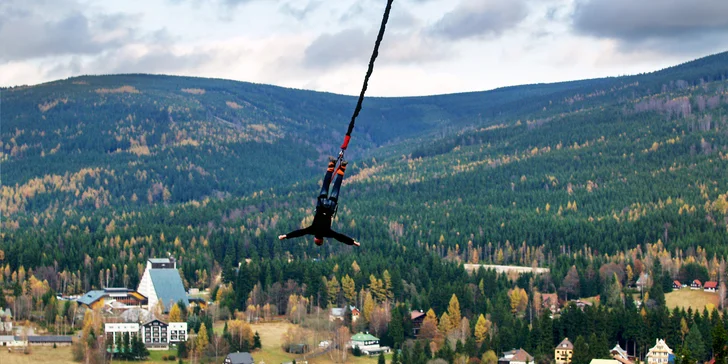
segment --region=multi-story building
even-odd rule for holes
[[[648,354],[645,356],[647,364],[667,364],[670,360],[671,356],[674,356],[673,352],[667,345],[663,339],[657,339],[654,347],[650,348]]]
[[[152,258],[148,259],[146,267],[142,277],[137,291],[147,297],[149,310],[153,312],[161,301],[162,307],[162,313],[168,313],[172,306],[181,301],[189,308],[189,301],[180,274],[176,267],[176,260],[172,257],[168,258]]]
[[[124,333],[128,333],[131,336],[139,335],[140,325],[137,323],[104,323],[104,330],[106,337],[107,342],[117,343],[117,337],[121,337]]]
[[[556,364],[570,364],[572,359],[574,347],[572,343],[571,343],[567,337],[554,349],[554,356]]]

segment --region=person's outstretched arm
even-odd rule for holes
[[[293,231],[287,234],[281,235],[278,237],[280,240],[294,238],[303,236],[309,234],[311,234],[312,228],[312,226],[310,226],[306,228]]]
[[[345,235],[332,230],[330,230],[330,231],[327,235],[327,237],[333,238],[337,240],[342,243],[353,246],[360,246],[360,243],[356,241],[352,238]]]

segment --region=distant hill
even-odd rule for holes
[[[419,97],[367,98],[354,132],[349,157],[353,161],[337,225],[343,230],[388,250],[393,242],[415,249],[461,249],[470,244],[496,263],[517,263],[530,266],[533,260],[554,262],[554,256],[587,246],[595,252],[615,252],[660,239],[667,247],[687,249],[698,245],[725,254],[728,181],[728,92],[728,53],[721,53],[649,74],[503,88],[489,91]],[[51,243],[63,237],[73,251],[86,251],[117,235],[122,241],[145,236],[147,250],[179,252],[183,245],[173,244],[174,236],[184,241],[210,236],[209,245],[195,248],[217,263],[233,250],[236,259],[251,256],[281,256],[284,250],[299,256],[307,252],[302,245],[270,245],[277,232],[298,226],[310,216],[311,201],[327,155],[336,153],[355,102],[354,97],[225,80],[149,75],[80,76],[39,85],[2,89],[2,192],[3,234],[0,246],[12,264],[46,265],[56,259],[74,270],[81,258],[60,255]],[[17,247],[20,241],[37,241],[38,250]],[[528,255],[515,253],[521,246],[535,249]],[[103,245],[107,254],[116,254],[119,249]],[[507,255],[497,259],[499,249]]]

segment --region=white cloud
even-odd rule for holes
[[[0,86],[38,83],[80,74],[127,72],[160,73],[223,78],[350,94],[358,94],[385,4],[374,0],[307,1],[290,0],[131,0],[120,2],[81,0],[5,0],[0,3]],[[395,2],[368,95],[416,95],[490,89],[506,85],[567,80],[650,71],[728,48],[727,38],[709,37],[694,43],[653,36],[640,38],[639,47],[625,47],[627,39],[604,27],[584,29],[585,4],[606,6],[604,0],[522,0],[502,2],[494,0],[405,0]],[[660,14],[681,18],[676,10],[662,9]],[[721,26],[720,15],[709,24]],[[703,12],[699,1],[692,6]],[[626,0],[618,0],[616,5],[623,6]],[[710,44],[709,50],[699,45]]]

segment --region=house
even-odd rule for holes
[[[342,321],[344,320],[345,312],[345,308],[331,308],[329,312],[329,321],[333,322],[334,321],[338,320]]]
[[[226,364],[253,364],[255,363],[250,353],[246,352],[241,353],[237,352],[228,354],[223,363]]]
[[[504,353],[502,357],[498,359],[498,364],[534,364],[534,358],[523,349],[514,350],[516,349]]]
[[[669,363],[674,361],[674,355],[671,349],[667,345],[663,339],[657,339],[654,347],[650,348],[648,353],[645,358],[646,364],[664,364]]]
[[[695,279],[691,284],[691,286],[690,286],[692,290],[697,290],[702,289],[702,284],[700,280]]]
[[[134,335],[139,335],[140,327],[139,323],[104,323],[104,334],[105,332],[107,342],[116,343],[117,337],[122,337],[125,333],[129,334],[129,338]]]
[[[556,314],[560,312],[561,308],[559,302],[558,297],[556,293],[550,293],[548,294],[542,294],[542,300],[541,304],[543,309],[548,309],[552,314]]]
[[[27,342],[23,340],[20,336],[6,335],[0,335],[0,346],[11,347],[17,347],[26,346]]]
[[[141,336],[144,343],[147,347],[158,348],[162,349],[167,348],[169,343],[168,330],[168,325],[160,320],[156,319],[152,319],[141,326]]]
[[[190,303],[190,308],[196,307],[200,307],[200,309],[205,310],[207,309],[208,304],[207,300],[202,297],[196,296],[188,296],[188,300]]]
[[[181,300],[189,308],[189,301],[181,278],[179,272],[176,267],[176,260],[172,257],[163,259],[155,258],[148,259],[147,264],[139,285],[137,291],[147,297],[149,309],[153,312],[159,302],[162,302],[162,313],[168,313],[172,306]]]
[[[155,318],[141,325],[141,336],[142,340],[147,347],[157,349],[157,348],[162,349],[168,348],[169,344],[185,341],[187,340],[187,322],[173,322],[167,323]]]
[[[92,290],[75,300],[81,305],[91,309],[96,309],[115,302],[121,304],[121,306],[115,306],[124,308],[129,307],[138,307],[147,304],[147,298],[142,294],[134,290],[125,288],[114,288],[111,287],[100,290]]]
[[[705,292],[716,292],[718,287],[718,283],[715,281],[706,281],[703,287]]]
[[[556,364],[570,364],[572,359],[574,346],[569,340],[570,339],[566,338],[554,349],[554,356]]]
[[[610,351],[610,355],[616,360],[623,364],[633,364],[632,359],[624,349],[617,343],[614,348],[613,347]]]
[[[169,342],[174,343],[183,342],[187,340],[187,322],[170,322],[168,327],[169,337]]]
[[[28,344],[34,346],[68,346],[72,345],[72,336],[56,335],[49,335],[45,336],[28,336]]]
[[[358,347],[364,355],[376,355],[382,352],[387,353],[390,351],[390,348],[386,346],[379,346],[379,339],[370,334],[361,332],[352,336],[351,339],[347,345],[347,347],[351,348]]]
[[[620,364],[620,362],[614,359],[592,359],[590,362],[590,364]]]
[[[413,334],[415,336],[417,336],[421,327],[426,316],[426,314],[420,310],[421,311],[411,311],[411,318]]]
[[[571,301],[574,302],[577,308],[583,311],[586,307],[590,307],[593,306],[593,303],[588,301],[581,300],[577,300],[575,301]]]
[[[651,287],[651,280],[649,274],[645,273],[642,273],[636,282],[636,286],[641,290],[647,289]]]
[[[361,313],[359,309],[354,306],[351,306],[350,304],[349,308],[351,312],[352,316],[352,321],[353,323],[357,322],[358,319]]]
[[[683,287],[683,286],[679,281],[675,280],[674,279],[672,286],[673,289],[682,289]]]

